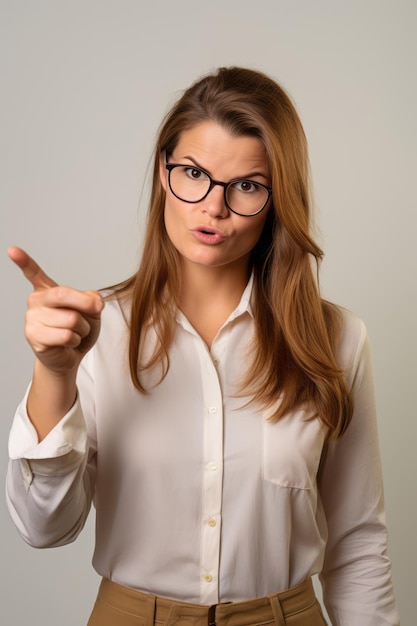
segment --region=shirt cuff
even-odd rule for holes
[[[9,437],[9,456],[11,460],[25,459],[31,461],[58,459],[58,463],[61,468],[65,463],[62,457],[68,454],[71,458],[70,465],[74,466],[74,456],[83,458],[87,451],[87,432],[83,414],[78,396],[72,408],[58,423],[40,443],[36,431],[27,413],[27,403],[28,389],[22,402],[17,409]]]

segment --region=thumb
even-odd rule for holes
[[[23,250],[17,247],[10,247],[8,250],[8,256],[22,271],[24,275],[32,285],[35,290],[39,290],[57,286],[57,283],[50,278],[45,273],[35,261]]]

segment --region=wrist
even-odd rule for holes
[[[39,442],[45,437],[69,411],[75,403],[77,395],[76,381],[77,369],[64,372],[60,372],[52,371],[46,367],[37,359],[34,368],[34,373],[32,383],[27,402],[27,408],[28,414],[38,434]]]

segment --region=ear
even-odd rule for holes
[[[161,153],[159,161],[159,173],[160,179],[162,186],[166,193],[167,187],[167,176],[168,172],[165,166],[166,161],[165,152]]]

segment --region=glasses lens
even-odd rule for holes
[[[266,187],[249,180],[237,180],[230,183],[227,188],[226,195],[227,201],[233,211],[242,215],[253,215],[260,211],[265,205],[268,199],[269,193]]]
[[[210,185],[210,180],[206,173],[199,169],[189,166],[179,166],[173,168],[170,172],[170,183],[173,193],[179,198],[185,201],[192,202],[197,202],[203,198],[208,192]]]

